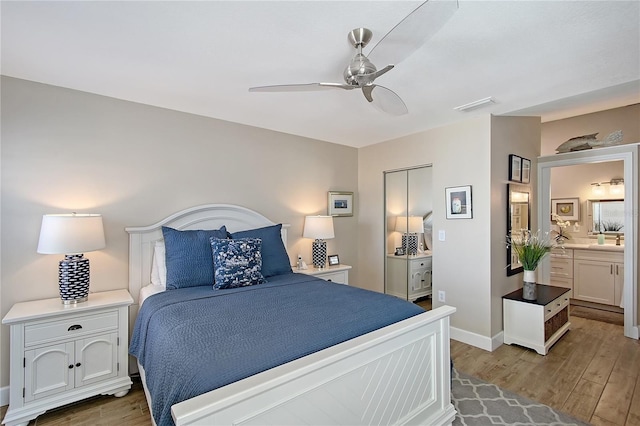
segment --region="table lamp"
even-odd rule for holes
[[[402,233],[402,247],[405,254],[410,255],[416,255],[418,251],[418,234],[424,233],[424,227],[423,218],[419,216],[400,216],[396,218],[396,225],[395,230]]]
[[[314,268],[324,268],[327,256],[326,244],[325,239],[331,239],[335,237],[334,233],[333,220],[333,216],[306,216],[303,233],[303,238],[310,238],[314,239],[312,246],[312,256]]]
[[[37,252],[43,254],[64,254],[65,258],[59,262],[59,285],[60,297],[63,304],[75,304],[88,300],[90,277],[89,259],[83,257],[83,253],[98,250],[105,247],[105,241],[102,216],[98,214],[74,214],[48,214],[43,216]]]

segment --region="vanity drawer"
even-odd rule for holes
[[[82,315],[66,317],[63,320],[34,323],[25,325],[25,346],[31,346],[54,341],[58,341],[65,338],[74,338],[103,331],[116,330],[118,327],[118,310],[112,310],[86,315]]]
[[[571,291],[570,291],[555,299],[551,302],[544,306],[544,320],[547,321],[552,317],[565,308],[569,306],[570,299],[571,295]]]
[[[570,258],[552,257],[550,262],[551,266],[551,278],[557,277],[564,278],[573,278],[573,260]]]
[[[553,248],[550,254],[553,262],[554,257],[555,258],[560,258],[573,259],[574,255],[573,254],[573,249],[572,249]]]

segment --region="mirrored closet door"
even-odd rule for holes
[[[422,166],[420,167],[384,172],[385,200],[385,293],[412,301],[432,296],[432,217],[433,198],[432,193],[432,166]]]

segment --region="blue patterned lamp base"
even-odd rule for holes
[[[319,268],[324,268],[325,266],[327,256],[326,241],[316,239],[312,244],[312,258],[314,267]]]
[[[405,254],[410,255],[416,255],[418,251],[418,233],[406,233],[402,235],[402,247]]]
[[[83,254],[66,255],[65,259],[59,262],[59,289],[61,300],[63,304],[74,304],[83,302],[88,300],[90,276],[89,260],[83,257]]]

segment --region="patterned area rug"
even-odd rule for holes
[[[453,424],[466,426],[477,425],[487,426],[492,425],[548,425],[552,426],[569,425],[587,426],[587,424],[545,405],[532,401],[506,390],[501,389],[497,386],[459,372],[453,369],[452,398],[457,414]]]

